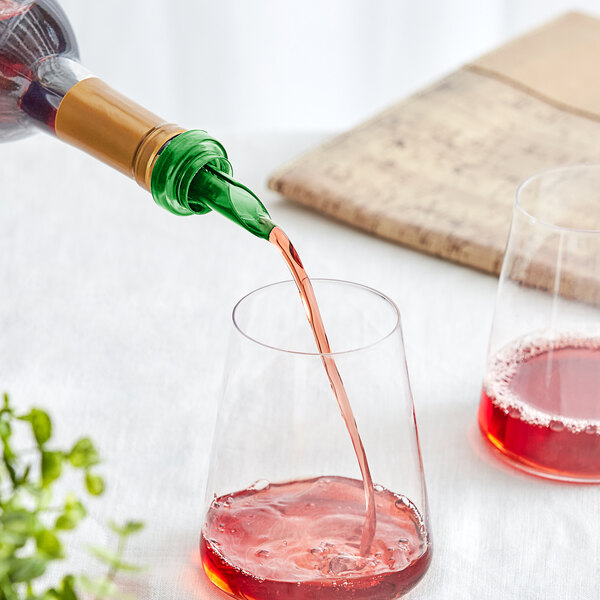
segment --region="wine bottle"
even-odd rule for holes
[[[76,38],[64,12],[55,0],[0,0],[0,141],[10,141],[41,129],[97,158],[130,177],[151,193],[157,204],[177,215],[203,214],[213,209],[231,219],[255,235],[267,239],[274,226],[265,207],[251,191],[232,178],[232,168],[223,145],[202,130],[188,130],[168,122],[127,98],[87,71],[80,63]]]

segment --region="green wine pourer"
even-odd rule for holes
[[[212,210],[220,213],[258,237],[268,239],[271,230],[275,227],[266,208],[253,192],[232,178],[232,168],[224,148],[219,142],[203,131],[191,130],[180,134],[171,140],[160,153],[153,168],[151,182],[152,195],[157,204],[177,215],[203,214]]]

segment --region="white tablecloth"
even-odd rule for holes
[[[132,542],[132,555],[149,569],[132,584],[140,600],[211,600],[226,597],[208,584],[198,566],[197,551],[212,430],[229,332],[231,306],[245,293],[267,282],[289,278],[274,250],[216,215],[178,219],[155,206],[149,195],[121,175],[49,137],[40,136],[0,148],[0,384],[22,408],[31,404],[48,407],[55,419],[58,438],[67,442],[86,432],[99,443],[109,486],[104,498],[91,503],[92,520],[85,533],[106,541],[99,524],[111,517],[145,519],[147,530]],[[266,175],[275,167],[324,136],[256,136],[244,139],[225,139],[237,176],[261,194],[274,217],[295,242],[311,275],[355,280],[382,290],[400,306],[429,494],[434,541],[434,561],[423,582],[407,597],[411,600],[596,599],[600,596],[600,495],[598,487],[557,484],[522,475],[494,459],[478,435],[475,418],[496,286],[494,278],[378,240],[292,205],[265,189]],[[94,560],[79,552],[74,559],[75,568],[98,571]]]

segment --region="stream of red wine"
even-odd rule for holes
[[[339,371],[333,357],[314,291],[310,280],[297,252],[288,237],[279,227],[275,227],[271,232],[269,239],[279,250],[290,270],[297,285],[308,320],[312,329],[318,350],[321,354],[324,367],[343,419],[350,436],[359,465],[363,481],[366,508],[365,519],[361,541],[361,553],[364,557],[369,551],[376,527],[376,516],[373,483],[366,455],[349,400]]]

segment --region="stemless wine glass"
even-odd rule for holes
[[[432,554],[425,483],[404,353],[398,310],[391,300],[371,288],[349,282],[317,279],[313,282],[333,354],[319,355],[294,282],[289,281],[273,284],[254,291],[241,300],[233,310],[234,331],[226,368],[223,397],[219,408],[207,487],[206,515],[201,540],[201,555],[205,572],[213,583],[233,597],[260,600],[280,598],[306,599],[342,597],[381,600],[395,599],[415,586],[427,569]],[[322,363],[324,359],[334,358],[343,381],[364,446],[374,485],[376,527],[367,549],[360,547],[367,520],[363,483],[353,446]]]
[[[479,423],[484,436],[514,465],[531,473],[555,479],[577,482],[600,482],[600,165],[578,165],[545,171],[525,181],[517,192],[512,224],[501,274],[479,414]]]

